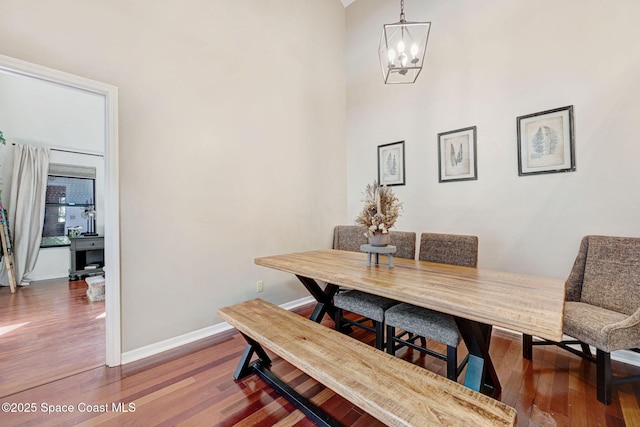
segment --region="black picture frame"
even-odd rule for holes
[[[522,176],[576,171],[574,119],[574,109],[572,105],[517,117],[518,174]]]
[[[379,144],[377,153],[378,163],[378,182],[380,185],[393,186],[405,185],[405,149],[404,140],[392,143],[380,145]]]
[[[463,181],[477,180],[477,126],[471,126],[446,132],[438,133],[438,157],[439,183]]]

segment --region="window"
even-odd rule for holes
[[[95,227],[95,168],[66,165],[50,164],[45,202],[45,217],[42,235],[41,247],[65,246],[70,244],[69,235],[75,233],[79,235],[83,233],[88,234],[94,233]]]

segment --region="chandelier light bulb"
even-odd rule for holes
[[[403,40],[400,40],[397,45],[397,48],[399,53],[403,53],[405,48],[405,44]]]
[[[403,67],[405,67],[408,61],[408,59],[407,55],[403,54],[400,57],[401,63]]]
[[[392,49],[391,48],[388,52],[388,57],[389,63],[390,65],[394,65],[395,56],[396,54],[394,50]]]
[[[411,46],[410,52],[411,52],[413,58],[415,58],[418,52],[419,48],[417,44],[415,43],[414,42]]]

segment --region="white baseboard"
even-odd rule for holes
[[[27,281],[28,283],[38,281],[48,280],[55,279],[68,279],[68,274],[52,273],[47,273],[43,274],[29,274],[28,277],[22,279]]]
[[[640,354],[636,353],[632,351],[624,350],[619,350],[611,353],[611,359],[632,365],[640,367]],[[521,336],[522,334],[511,330],[495,326],[493,328],[502,332],[506,334]],[[571,340],[574,338],[564,335],[562,340]],[[595,347],[591,346],[591,350],[594,355],[596,351]],[[578,347],[576,349],[580,350]]]
[[[615,351],[611,354],[611,358],[618,361],[632,365],[636,366],[640,366],[640,354],[636,353],[632,351],[624,350]]]
[[[121,358],[121,363],[123,365],[155,355],[181,346],[231,330],[232,328],[228,323],[224,322],[207,327],[182,335],[122,353]],[[289,311],[313,302],[315,300],[310,296],[279,305]]]

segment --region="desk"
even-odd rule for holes
[[[104,261],[104,236],[83,236],[70,239],[70,259],[69,280],[77,280],[85,276],[91,276],[103,273]]]
[[[383,264],[366,267],[366,254],[335,250],[318,250],[314,251],[256,258],[254,264],[294,274],[318,302],[310,318],[318,323],[326,312],[333,317],[335,310],[332,300],[339,287],[350,288],[450,314],[454,316],[470,354],[470,362],[465,379],[465,385],[495,397],[501,392],[501,388],[488,351],[488,324],[555,341],[562,340],[565,285],[563,280],[539,277],[506,272],[448,265],[398,258],[393,268]],[[318,281],[327,283],[323,290]]]

